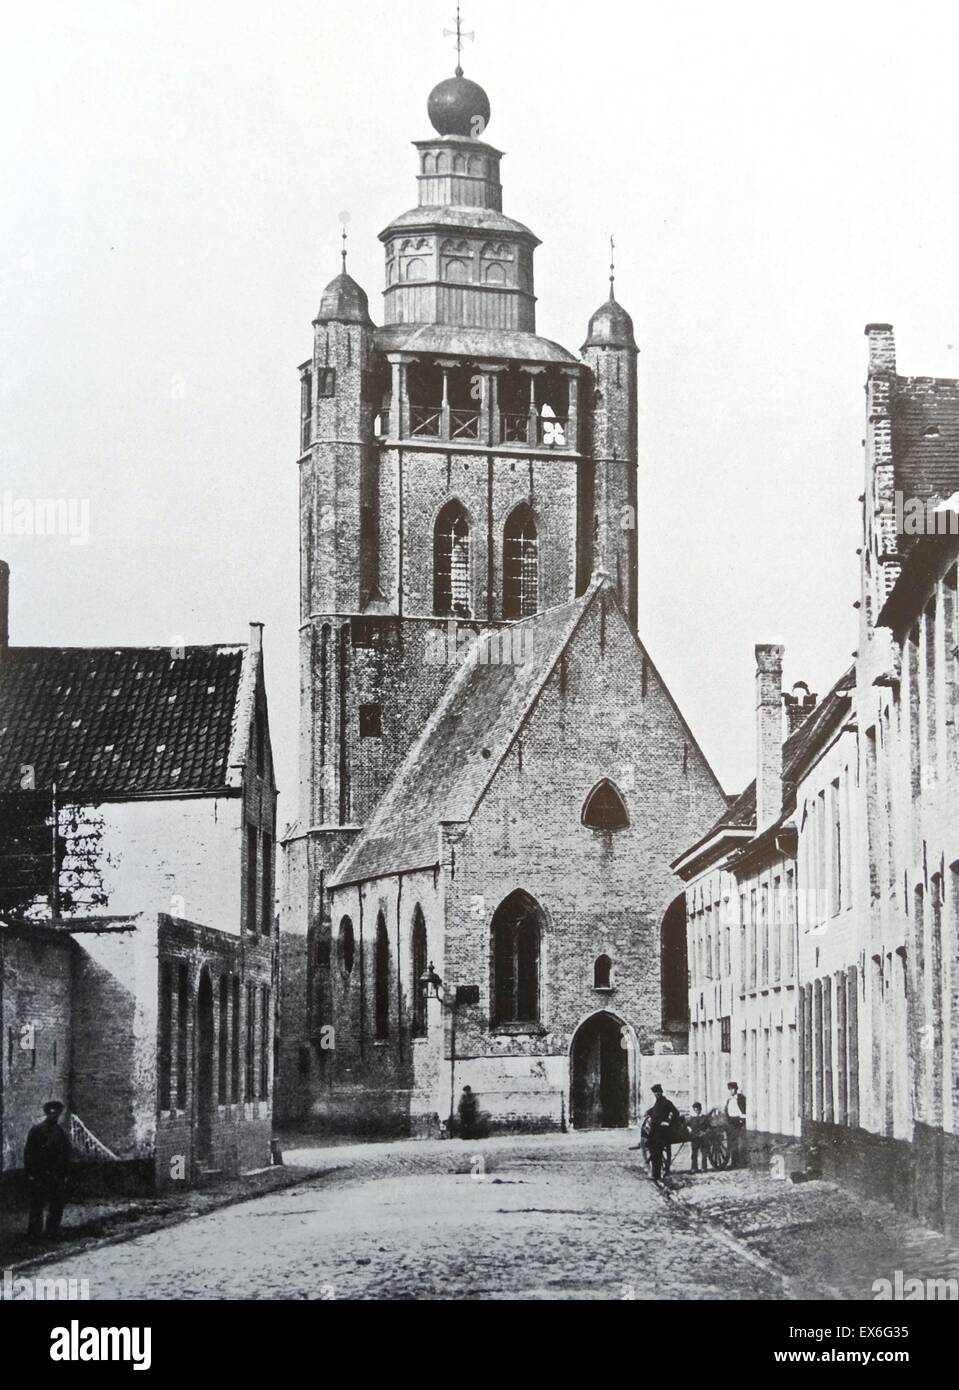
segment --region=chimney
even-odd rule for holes
[[[818,696],[810,691],[808,685],[801,680],[793,685],[791,693],[783,693],[783,702],[785,722],[785,734],[787,738],[801,726],[817,706]]]
[[[759,833],[777,820],[782,810],[782,758],[783,724],[782,675],[784,648],[781,644],[756,645],[755,652],[757,666],[756,689],[757,766],[756,787],[756,828]]]
[[[867,325],[864,331],[869,341],[869,375],[884,372],[896,374],[896,352],[893,325],[885,323],[872,323]]]
[[[251,622],[249,634],[249,650],[251,654],[259,654],[262,650],[262,644],[264,624],[257,622]]]
[[[0,650],[8,648],[9,643],[9,582],[10,570],[7,562],[0,560]]]

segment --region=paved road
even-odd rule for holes
[[[656,1189],[629,1148],[634,1132],[598,1135],[503,1138],[476,1143],[397,1143],[288,1151],[288,1162],[327,1163],[332,1171],[318,1179],[119,1244],[80,1254],[43,1269],[44,1277],[88,1278],[92,1298],[145,1299],[263,1298],[300,1299],[783,1299],[783,1283],[774,1270]]]

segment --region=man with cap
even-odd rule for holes
[[[60,1101],[48,1101],[43,1107],[45,1119],[30,1129],[24,1151],[24,1167],[30,1187],[31,1196],[28,1235],[31,1239],[40,1239],[44,1232],[44,1210],[47,1209],[45,1233],[49,1238],[58,1235],[63,1213],[67,1172],[70,1160],[70,1147],[68,1138],[58,1123],[64,1107]]]
[[[661,1181],[662,1175],[664,1152],[670,1145],[674,1125],[679,1121],[679,1112],[673,1103],[664,1095],[662,1085],[656,1084],[651,1089],[656,1098],[653,1107],[647,1112],[649,1119],[649,1148],[653,1179],[656,1183]]]
[[[725,1108],[725,1113],[730,1155],[730,1168],[742,1167],[746,1160],[745,1140],[746,1120],[746,1098],[739,1090],[737,1082],[730,1082],[727,1087],[728,1097]]]

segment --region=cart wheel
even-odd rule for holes
[[[730,1155],[728,1137],[725,1130],[715,1130],[711,1135],[708,1155],[711,1166],[718,1170],[726,1169],[730,1162]]]

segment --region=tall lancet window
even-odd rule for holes
[[[526,504],[520,504],[509,516],[504,531],[504,557],[503,617],[509,619],[520,619],[535,614],[539,605],[539,567],[537,527],[532,511]]]
[[[470,548],[470,529],[465,509],[460,502],[453,500],[445,505],[437,519],[434,532],[434,612],[439,615],[471,617]]]

